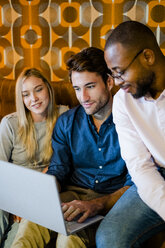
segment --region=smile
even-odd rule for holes
[[[119,87],[125,91],[125,92],[129,92],[130,86],[131,85],[127,84],[126,85],[122,85]]]
[[[36,103],[38,104],[33,104],[31,107],[36,109],[40,107],[42,104],[43,103]]]
[[[92,103],[86,103],[82,104],[84,108],[89,108],[94,104]]]

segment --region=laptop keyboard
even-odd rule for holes
[[[74,230],[80,227],[81,223],[79,223],[76,221],[65,221],[66,225],[68,230]]]

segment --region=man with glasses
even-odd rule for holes
[[[129,171],[135,184],[124,194],[102,222],[98,230],[96,238],[97,242],[97,247],[109,247],[118,248],[141,247],[142,243],[154,234],[165,228],[165,152],[165,58],[158,45],[155,37],[151,30],[146,26],[136,21],[128,21],[120,24],[116,29],[114,29],[107,40],[105,48],[105,59],[109,69],[112,71],[112,76],[116,84],[121,88],[114,97],[113,110],[114,120],[119,137],[122,156],[125,161]]]

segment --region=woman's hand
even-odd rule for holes
[[[42,173],[46,173],[48,169],[48,166],[44,168],[42,172]]]
[[[20,223],[22,218],[18,216],[14,215],[13,216],[13,221],[19,223]]]

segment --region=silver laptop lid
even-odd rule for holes
[[[56,178],[53,176],[41,173],[37,171],[13,164],[8,162],[0,161],[0,209],[4,210],[8,212],[19,216],[36,223],[46,227],[52,230],[62,233],[66,235],[67,233],[65,225],[58,192]]]
[[[0,160],[0,209],[4,210],[8,212],[16,215],[33,222],[46,227],[57,232],[67,235],[74,233],[94,223],[103,219],[103,216],[97,215],[93,217],[89,218],[83,223],[77,223],[75,220],[71,223],[65,223],[61,207],[61,203],[59,195],[57,182],[55,176],[44,174],[40,172],[20,166],[16,165],[12,163],[6,162]]]

